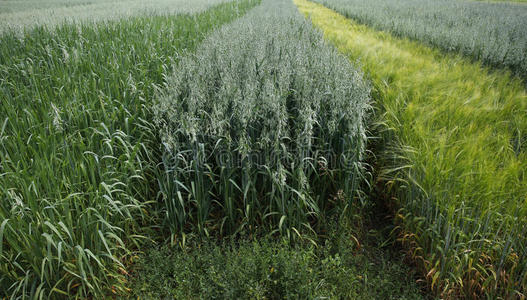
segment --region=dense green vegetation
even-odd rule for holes
[[[156,165],[159,161],[157,134],[152,123],[153,116],[150,107],[156,91],[164,82],[163,76],[171,67],[178,54],[187,49],[193,49],[207,32],[241,15],[258,2],[247,0],[222,5],[196,15],[138,17],[95,25],[62,25],[52,31],[42,28],[29,29],[21,37],[17,31],[0,35],[0,297],[13,296],[57,297],[63,295],[84,297],[88,295],[100,296],[111,290],[115,293],[123,292],[127,258],[144,238],[141,233],[151,218],[148,203],[157,200]]]
[[[488,65],[508,68],[523,78],[527,80],[527,6],[507,3],[489,3],[470,1],[445,0],[441,1],[431,0],[374,0],[370,1],[354,0],[316,0],[316,2],[323,4],[361,23],[371,26],[376,29],[385,30],[397,36],[406,37],[420,41],[440,48],[444,50],[458,52],[483,62]]]
[[[400,228],[401,240],[423,273],[432,290],[443,297],[499,297],[510,298],[524,295],[527,287],[527,205],[526,201],[527,185],[525,178],[527,167],[526,139],[527,125],[527,95],[520,81],[507,72],[490,71],[459,56],[448,55],[406,39],[400,39],[355,23],[320,5],[301,0],[296,0],[300,7],[339,49],[353,60],[360,59],[374,86],[373,96],[378,119],[375,131],[380,138],[372,149],[376,156],[377,187],[382,185],[390,204],[396,208],[396,220]]]
[[[447,0],[294,0],[308,22],[289,0],[165,0],[153,1],[131,0],[0,0],[0,298],[106,298],[110,297],[181,298],[417,299],[421,296],[414,279],[414,271],[435,295],[444,298],[525,298],[527,294],[527,152],[527,92],[527,5]],[[403,265],[401,247],[415,270]]]
[[[93,10],[100,11],[104,4],[108,5],[112,5],[121,9],[125,6],[130,6],[135,8],[139,1],[135,0],[119,0],[115,1],[99,0],[20,0],[4,0],[0,2],[0,14],[10,14],[14,12],[24,12],[39,13],[38,10],[49,9],[71,9],[69,8],[80,6],[88,10],[84,14],[93,14]],[[143,8],[159,12],[161,9],[165,9],[170,6],[170,12],[185,12],[202,8],[205,4],[208,6],[221,3],[222,1],[215,0],[211,1],[194,1],[190,5],[180,0],[162,0],[158,1],[143,1],[144,5]],[[113,13],[122,13],[122,11],[116,11]]]
[[[343,227],[330,232],[330,238],[316,247],[311,244],[299,244],[292,246],[288,243],[266,238],[258,241],[224,241],[216,244],[209,241],[200,243],[190,242],[185,250],[171,248],[164,246],[151,250],[137,262],[136,267],[131,271],[134,278],[132,282],[134,296],[144,299],[163,299],[167,298],[184,299],[370,299],[423,299],[410,269],[402,264],[399,257],[389,255],[371,247],[362,248],[358,247],[349,231],[350,227]]]
[[[196,13],[204,10],[213,5],[228,1],[226,0],[194,0],[190,3],[186,0],[157,0],[153,1],[135,0],[115,0],[111,1],[103,0],[2,0],[0,3],[0,32],[10,29],[22,31],[25,28],[35,26],[35,25],[52,27],[66,23],[93,23],[97,21],[113,20],[136,16],[169,15],[180,13]]]
[[[475,0],[473,1],[490,2],[503,2],[516,3],[520,5],[527,3],[527,0]]]
[[[156,108],[158,125],[162,127],[165,150],[163,160],[165,175],[161,180],[161,188],[166,206],[166,222],[174,234],[192,232],[221,234],[278,232],[292,239],[305,233],[310,234],[323,230],[328,215],[343,215],[360,207],[364,197],[359,186],[364,173],[363,159],[366,140],[365,119],[369,106],[369,87],[358,70],[350,64],[347,59],[325,43],[321,34],[312,29],[290,1],[267,1],[249,14],[214,33],[201,44],[196,54],[182,58],[171,75]]]

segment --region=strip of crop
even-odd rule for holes
[[[473,1],[490,2],[490,3],[495,2],[506,2],[510,3],[523,4],[527,3],[527,0],[473,0]]]
[[[220,235],[240,233],[279,233],[293,240],[300,236],[305,237],[322,228],[330,215],[340,215],[360,204],[361,195],[359,185],[363,172],[362,160],[366,140],[364,119],[369,107],[369,87],[358,70],[351,65],[347,59],[325,43],[321,34],[312,28],[298,12],[293,4],[286,0],[269,0],[243,18],[225,26],[205,40],[194,55],[185,57],[178,63],[156,108],[158,124],[163,128],[164,162],[165,173],[160,182],[166,205],[166,223],[175,236],[191,232]]]
[[[354,60],[359,58],[373,81],[375,105],[382,124],[379,131],[381,138],[378,149],[379,178],[392,193],[400,209],[396,216],[403,234],[402,241],[412,249],[410,254],[418,264],[432,289],[444,297],[467,297],[486,296],[490,298],[524,296],[527,285],[527,206],[525,202],[527,193],[526,170],[527,96],[521,82],[506,72],[491,72],[458,56],[448,55],[406,39],[400,39],[355,23],[321,5],[303,0],[294,0],[300,10],[310,18],[340,50]]]
[[[157,198],[156,164],[159,160],[158,133],[150,122],[153,117],[150,104],[156,90],[164,81],[163,74],[169,70],[176,56],[185,49],[193,49],[208,31],[239,16],[255,5],[259,1],[245,0],[220,5],[196,15],[141,17],[91,26],[65,25],[50,31],[41,28],[26,32],[22,38],[15,32],[0,35],[0,297],[13,296],[57,297],[63,295],[85,297],[89,295],[100,296],[108,291],[112,282],[114,292],[122,292],[124,288],[125,260],[142,239],[141,227],[153,217],[146,205]]]
[[[44,1],[36,0],[12,1],[0,1],[0,33],[9,29],[21,31],[31,29],[36,26],[47,26],[48,29],[67,22],[71,23],[84,24],[132,17],[162,15],[169,15],[187,13],[197,13],[203,11],[215,4],[219,4],[229,0],[193,0],[191,5],[188,0],[158,0],[154,1],[134,0],[115,0],[111,1],[103,0],[72,0]]]
[[[527,81],[527,6],[507,3],[488,3],[472,1],[464,1],[448,0],[444,1],[426,0],[410,0],[396,1],[374,0],[370,1],[352,0],[315,0],[317,2],[335,10],[340,13],[359,22],[380,30],[385,30],[397,36],[414,39],[445,50],[461,53],[492,66],[508,68]]]

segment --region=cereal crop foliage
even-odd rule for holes
[[[374,0],[370,1],[352,0],[316,0],[316,2],[323,4],[361,23],[372,26],[376,29],[388,31],[397,36],[408,37],[448,51],[458,52],[492,66],[508,68],[527,81],[527,5],[520,4],[446,0]]]
[[[25,28],[36,26],[46,26],[50,28],[66,23],[88,23],[92,24],[96,22],[120,19],[124,19],[130,17],[161,15],[169,15],[185,13],[198,13],[208,8],[213,5],[229,1],[225,0],[193,0],[191,5],[188,0],[157,0],[153,1],[137,0],[116,0],[112,1],[102,0],[92,0],[88,1],[82,0],[5,0],[0,2],[0,32],[8,30],[14,30],[21,31]]]
[[[527,168],[526,138],[527,126],[527,94],[521,80],[502,70],[489,70],[471,62],[461,55],[448,54],[415,41],[397,37],[356,23],[332,10],[306,0],[295,0],[298,5],[339,49],[353,60],[360,59],[374,86],[372,94],[377,115],[371,130],[380,137],[371,149],[374,153],[377,178],[376,186],[381,187],[389,207],[393,207],[400,239],[431,289],[444,298],[468,297],[511,298],[525,293],[527,285],[527,217],[527,183],[525,175]]]
[[[157,132],[151,122],[153,115],[150,108],[156,90],[163,82],[163,74],[169,70],[178,54],[185,49],[193,49],[207,32],[247,11],[256,1],[246,0],[224,4],[195,15],[157,16],[137,17],[93,25],[62,25],[51,30],[41,27],[21,32],[10,32],[0,35],[0,297],[21,297],[100,296],[110,291],[124,293],[127,256],[142,242],[141,230],[153,217],[147,203],[156,200],[158,189],[155,177],[157,163],[159,159]]]
[[[159,180],[166,205],[166,224],[176,236],[191,231],[205,235],[268,232],[281,234],[290,239],[305,236],[324,227],[324,222],[329,215],[341,215],[359,205],[363,196],[360,191],[360,181],[364,173],[363,159],[366,143],[365,119],[369,108],[369,87],[361,73],[333,48],[325,43],[321,34],[300,16],[292,3],[286,0],[266,1],[245,17],[223,27],[205,40],[195,54],[183,58],[175,67],[155,109],[157,122],[164,132],[162,138],[165,149],[163,159],[165,176]]]

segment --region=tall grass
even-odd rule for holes
[[[207,235],[235,234],[243,231],[248,234],[263,232],[279,233],[291,239],[323,229],[327,216],[343,214],[353,206],[359,206],[362,198],[359,185],[363,172],[363,156],[366,141],[365,120],[369,106],[369,87],[358,70],[323,41],[322,35],[300,16],[292,3],[285,0],[269,0],[243,18],[225,26],[206,39],[199,47],[196,54],[187,56],[176,65],[156,108],[157,122],[163,129],[163,143],[165,148],[163,160],[165,175],[159,180],[166,205],[166,224],[176,237],[192,231]]]
[[[527,0],[473,0],[473,1],[490,2],[502,2],[515,3],[521,5],[527,3]]]
[[[94,6],[100,6],[104,4],[116,6],[129,5],[133,7],[137,5],[137,0],[118,0],[114,1],[98,0],[44,0],[5,0],[0,5],[0,14],[9,14],[15,12],[19,12],[30,11],[34,13],[38,10],[47,9],[68,9],[80,6],[86,8],[90,8]],[[199,0],[195,1],[191,4],[185,3],[181,0],[162,0],[160,1],[143,1],[143,7],[161,11],[163,11],[158,9],[167,8],[171,4],[171,12],[188,12],[202,9],[206,6],[209,6],[220,3],[223,1],[213,0]],[[92,14],[94,11],[88,11],[84,14]],[[114,11],[115,14],[123,11]],[[97,11],[100,9],[94,9]]]
[[[178,13],[197,13],[205,10],[213,5],[229,1],[227,0],[193,0],[191,5],[187,0],[157,0],[153,1],[135,0],[115,0],[111,1],[103,0],[26,0],[20,1],[18,0],[0,1],[0,33],[9,30],[14,30],[21,31],[37,26],[46,26],[51,29],[56,26],[66,23],[73,23],[92,24],[95,22],[121,19],[129,17],[134,17],[156,15],[170,15]]]
[[[405,0],[401,1],[389,0],[374,0],[370,1],[352,0],[317,0],[316,2],[323,4],[359,22],[373,27],[380,30],[385,30],[399,37],[406,37],[420,41],[444,50],[461,53],[492,66],[508,68],[527,82],[527,6],[508,3],[492,3],[486,2],[446,0],[439,1],[433,0]]]
[[[396,217],[401,239],[432,290],[443,298],[521,298],[526,296],[527,284],[527,182],[525,178],[527,167],[526,139],[527,125],[527,95],[521,81],[508,72],[490,71],[457,55],[445,55],[440,51],[357,24],[327,8],[304,0],[294,0],[299,6],[339,49],[353,60],[360,59],[373,82],[375,106],[379,120],[376,130],[380,138],[373,149],[377,155],[378,179],[388,197],[388,202],[396,208]]]
[[[121,293],[125,291],[126,259],[143,239],[141,227],[148,223],[152,216],[148,203],[156,200],[158,189],[155,173],[159,159],[157,132],[152,123],[151,102],[156,90],[164,81],[163,74],[168,71],[179,53],[185,49],[193,49],[210,30],[241,15],[258,1],[245,0],[221,5],[196,15],[139,17],[93,25],[62,25],[52,31],[42,28],[25,31],[22,37],[18,32],[9,32],[0,37],[0,297],[86,297],[90,296],[102,297],[106,292]]]

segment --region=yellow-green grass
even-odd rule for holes
[[[402,0],[396,1],[374,0],[367,1],[357,0],[313,0],[357,22],[378,30],[386,31],[398,37],[405,37],[448,52],[462,54],[493,68],[502,68],[510,70],[525,81],[527,77],[527,6],[507,3],[492,3],[451,0],[442,1],[430,0]]]
[[[524,178],[527,167],[527,155],[525,151],[527,136],[527,96],[521,82],[505,71],[491,71],[462,57],[443,53],[407,39],[400,39],[355,23],[325,7],[305,0],[294,0],[301,12],[310,18],[315,26],[321,28],[327,38],[352,60],[358,59],[374,84],[374,92],[379,120],[377,128],[381,138],[377,163],[381,168],[379,175],[396,200],[403,242],[410,247],[432,290],[445,297],[483,295],[517,295],[524,292],[527,285],[526,244],[524,237],[527,229],[527,184]]]

